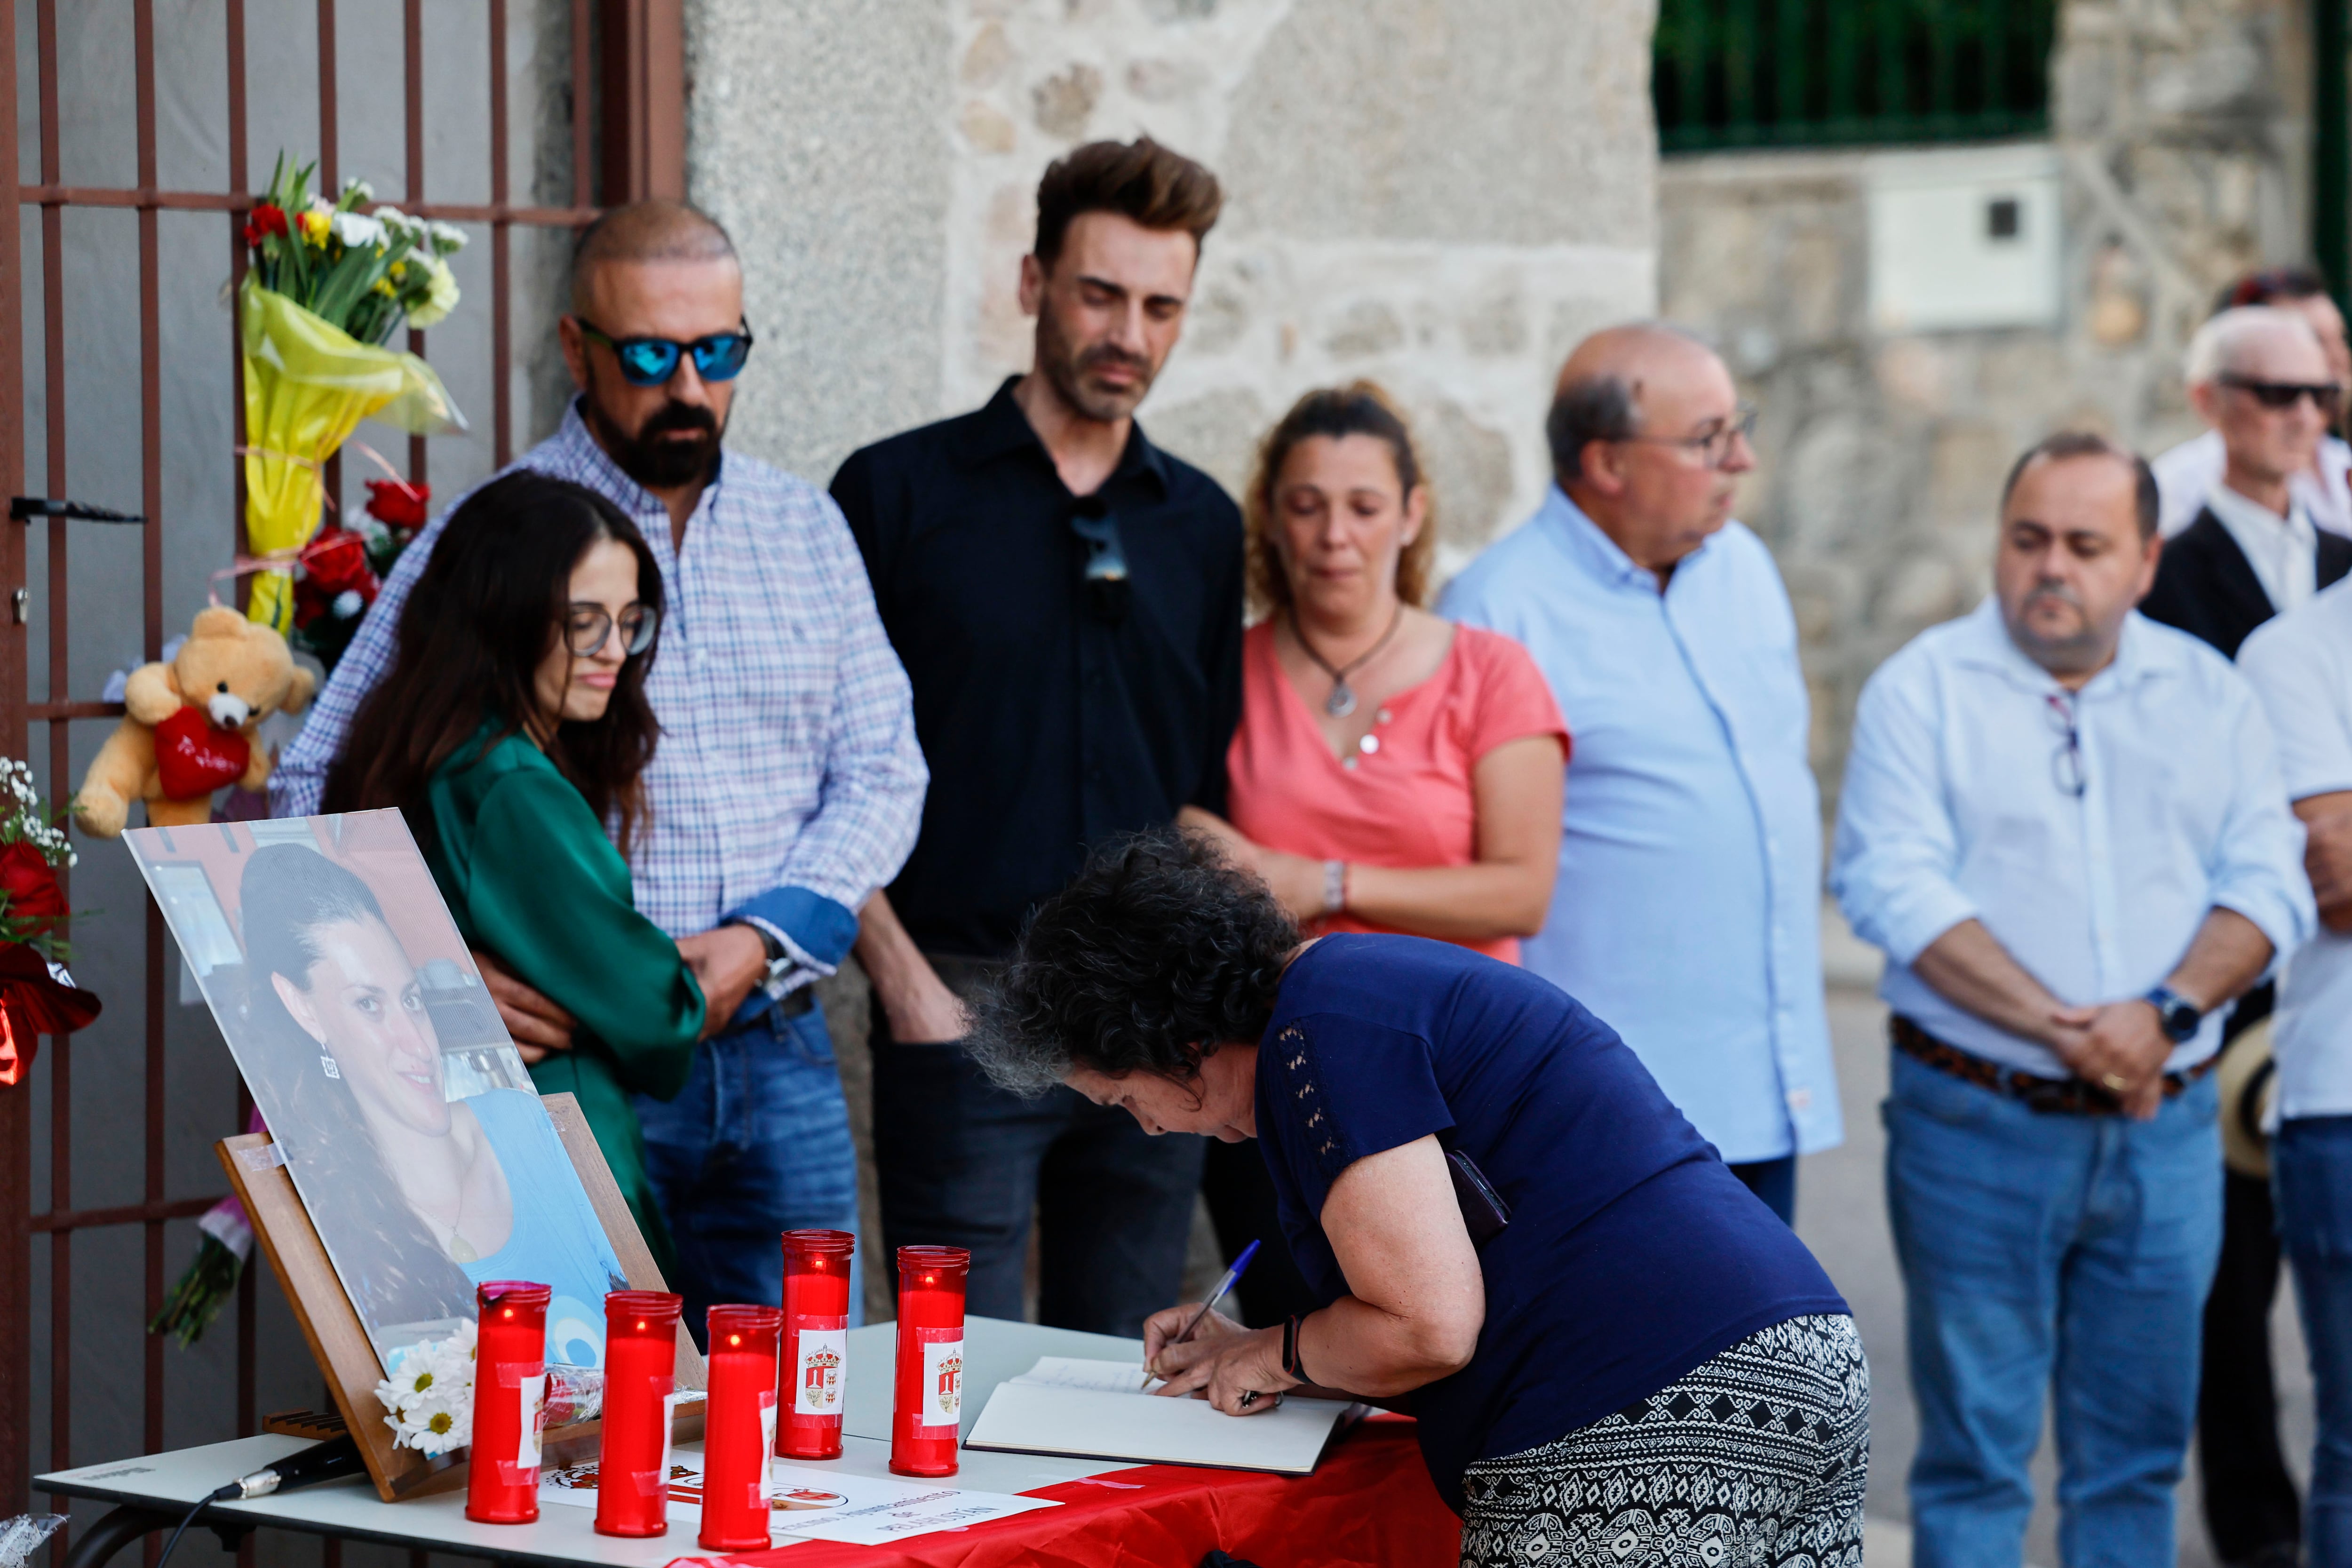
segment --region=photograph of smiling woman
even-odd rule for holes
[[[239,907],[246,949],[244,1024],[240,1058],[348,1296],[387,1363],[400,1348],[472,1313],[475,1283],[498,1277],[547,1281],[569,1308],[550,1318],[593,1320],[604,1290],[625,1285],[610,1248],[567,1201],[565,1155],[532,1096],[510,1089],[447,1100],[439,1041],[418,974],[366,880],[306,845],[276,844],[257,849],[240,879]],[[551,1358],[593,1363],[596,1346],[551,1343]]]

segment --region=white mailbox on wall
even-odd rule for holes
[[[2061,189],[2059,154],[2046,143],[2012,143],[1873,155],[1865,165],[1869,232],[1870,306],[1873,330],[1883,333],[2054,326],[2062,310]]]

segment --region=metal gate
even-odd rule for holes
[[[135,184],[69,185],[59,89],[59,0],[0,0],[0,210],[37,213],[42,364],[26,363],[24,222],[0,223],[0,480],[11,496],[26,493],[29,374],[40,374],[47,496],[68,497],[67,393],[75,361],[67,339],[66,214],[74,209],[126,209],[136,215],[136,299],[110,301],[110,309],[137,312],[142,657],[158,658],[165,638],[163,571],[168,531],[161,429],[166,363],[161,325],[159,214],[218,214],[226,273],[241,278],[245,256],[239,231],[254,198],[248,138],[247,0],[203,0],[225,28],[227,180],[221,190],[162,189],[158,176],[158,73],[191,68],[187,51],[158,59],[155,0],[67,0],[68,7],[128,11],[135,68],[129,94],[135,119]],[[143,945],[143,1081],[76,1080],[72,1037],[46,1038],[36,1080],[0,1091],[0,1518],[28,1510],[37,1357],[47,1361],[48,1468],[109,1457],[73,1452],[73,1323],[94,1304],[74,1300],[72,1257],[78,1237],[131,1226],[143,1238],[143,1321],[160,1310],[167,1286],[166,1223],[200,1215],[222,1190],[168,1191],[164,1161],[167,933],[152,902],[107,917],[104,942]],[[492,454],[502,466],[515,449],[510,239],[515,227],[565,230],[593,217],[597,202],[685,194],[682,0],[569,0],[571,199],[568,205],[520,205],[509,200],[509,0],[433,0],[436,21],[456,13],[483,29],[488,62],[488,203],[436,202],[426,182],[425,0],[402,0],[406,211],[460,224],[489,243]],[[0,523],[0,755],[25,757],[37,732],[47,735],[48,792],[59,802],[70,795],[73,727],[111,722],[123,710],[70,687],[74,562],[90,524],[59,517]],[[141,1202],[101,1207],[74,1207],[76,1095],[144,1159]],[[316,0],[319,188],[338,186],[337,0]],[[236,1413],[211,1417],[205,1442],[255,1431],[255,1259],[235,1309]],[[244,437],[233,315],[203,363],[170,365],[173,377],[212,377]],[[141,1400],[145,1452],[164,1447],[165,1342],[145,1338]],[[36,1246],[47,1247],[49,1334],[35,1343],[31,1286]],[[37,1212],[33,1164],[37,1098],[48,1132],[47,1204]],[[38,615],[31,613],[28,529],[45,529],[47,568]],[[37,90],[37,148],[20,147],[19,92]],[[236,1102],[216,1107],[219,1135],[240,1131],[249,1101],[240,1084]],[[48,654],[45,690],[29,690],[35,619]],[[243,519],[242,464],[235,464],[236,493],[213,499]],[[426,478],[425,441],[408,444],[409,477]],[[19,59],[19,27],[29,9],[36,59]],[[532,320],[522,327],[534,342],[551,324]],[[411,330],[407,345],[422,353],[425,334]]]

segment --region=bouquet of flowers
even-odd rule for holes
[[[332,204],[310,193],[315,164],[289,170],[281,153],[264,199],[256,204],[245,230],[252,262],[239,291],[247,435],[247,534],[257,554],[289,559],[319,528],[324,497],[321,469],[362,419],[374,417],[415,435],[464,428],[464,421],[435,372],[417,356],[381,346],[403,322],[424,328],[445,319],[459,295],[446,259],[465,244],[460,230],[372,204],[373,193],[363,181],[350,181]],[[280,568],[263,573],[254,581],[249,615],[282,633],[294,629],[292,574]]]
[[[397,1372],[379,1383],[374,1394],[388,1413],[384,1421],[395,1432],[395,1444],[433,1458],[470,1443],[478,1325],[467,1320],[448,1339],[425,1342],[408,1351],[399,1361]]]
[[[101,1010],[98,997],[75,986],[63,965],[68,955],[63,931],[73,916],[56,872],[78,859],[63,826],[64,814],[44,811],[27,763],[8,758],[0,761],[0,1088],[16,1087],[29,1075],[39,1035],[68,1033],[89,1025]]]

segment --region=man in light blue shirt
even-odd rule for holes
[[[1523,945],[1523,961],[1613,1026],[1696,1128],[1785,1220],[1793,1215],[1795,1155],[1835,1145],[1843,1133],[1825,1016],[1819,946],[1821,839],[1818,791],[1808,763],[1809,708],[1790,602],[1767,548],[1729,514],[1738,478],[1755,465],[1747,438],[1754,422],[1720,359],[1696,341],[1663,325],[1612,328],[1583,342],[1564,366],[1548,426],[1558,481],[1532,520],[1487,551],[1445,589],[1441,614],[1517,637],[1543,668],[1572,731],[1559,874],[1545,929]]]
[[[2062,1555],[2068,1563],[2172,1562],[2174,1500],[2197,1402],[2200,1320],[2219,1253],[2222,1200],[2212,1062],[2226,1005],[2309,936],[2316,919],[2268,726],[2252,690],[2223,658],[2194,638],[2135,614],[2159,560],[2157,489],[2145,462],[2096,436],[2067,434],[2042,442],[2013,468],[2004,492],[1993,596],[1971,615],[1926,632],[1883,666],[1864,690],[1849,756],[1831,880],[1855,931],[1889,955],[1881,992],[1895,1013],[1886,1161],[1890,1213],[1906,1283],[1908,1353],[1921,1429],[1909,1482],[1916,1563],[2015,1567],[2033,1501],[2029,1465],[2049,1403],[2056,1410]]]

